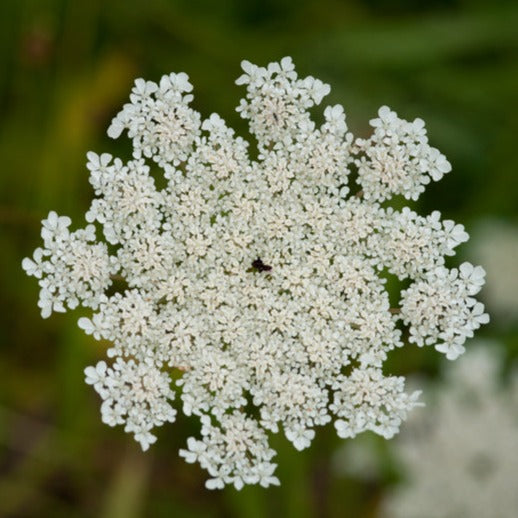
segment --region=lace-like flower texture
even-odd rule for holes
[[[340,105],[325,107],[323,124],[318,128],[307,112],[330,92],[329,86],[312,77],[298,78],[290,57],[262,68],[243,61],[244,74],[236,81],[248,90],[237,110],[248,123],[258,145],[258,159],[249,159],[248,146],[216,113],[204,120],[190,107],[192,87],[184,73],[166,75],[157,83],[137,79],[128,102],[107,130],[113,139],[126,132],[133,142],[133,158],[126,163],[108,154],[87,153],[90,181],[97,195],[86,215],[87,227],[71,232],[69,218],[52,212],[42,223],[43,246],[23,261],[24,270],[39,279],[42,317],[80,305],[94,310],[92,318],[79,318],[79,326],[95,338],[110,341],[111,367],[103,361],[85,370],[86,380],[102,396],[102,420],[111,426],[122,424],[146,450],[156,439],[152,429],[175,419],[173,400],[178,392],[183,413],[200,417],[202,433],[179,452],[187,462],[199,462],[209,473],[208,487],[278,484],[267,433],[281,430],[299,451],[310,445],[317,427],[333,421],[339,436],[347,438],[369,429],[388,438],[395,434],[420,395],[404,393],[404,378],[385,375],[381,369],[389,351],[402,345],[402,329],[417,346],[432,345],[452,360],[464,351],[463,343],[488,317],[474,297],[484,283],[484,270],[468,263],[448,270],[443,259],[468,237],[462,225],[440,218],[439,211],[423,217],[409,209],[395,210],[383,204],[398,194],[415,201],[426,185],[451,170],[446,157],[429,145],[422,119],[406,122],[385,106],[370,123],[374,131],[369,139],[354,139],[347,127],[344,110]],[[399,309],[391,308],[385,282],[387,271],[410,285],[400,293]],[[167,185],[158,190],[154,180],[158,168]],[[96,228],[101,229],[106,242],[96,241]],[[350,193],[354,181],[361,187]]]

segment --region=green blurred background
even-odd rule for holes
[[[56,315],[42,321],[37,305],[38,284],[25,276],[19,264],[39,243],[40,220],[52,209],[70,216],[79,227],[92,196],[85,165],[86,150],[107,151],[129,157],[129,142],[111,142],[104,134],[111,118],[125,102],[135,77],[157,80],[163,73],[187,71],[195,88],[194,107],[205,116],[216,111],[245,136],[245,127],[234,110],[243,91],[234,84],[242,58],[262,65],[291,54],[301,75],[313,75],[331,84],[332,91],[326,102],[344,104],[351,130],[361,136],[380,105],[387,104],[405,118],[422,117],[427,123],[431,141],[452,161],[454,171],[428,190],[417,206],[423,213],[436,209],[466,225],[468,232],[493,235],[503,225],[516,240],[518,179],[516,154],[518,134],[518,1],[306,0],[112,0],[1,0],[0,5],[0,267],[1,282],[0,299],[0,516],[12,517],[209,517],[372,517],[385,490],[399,478],[383,440],[371,439],[381,464],[381,475],[372,483],[362,482],[335,470],[338,441],[332,428],[320,429],[312,448],[297,454],[282,438],[274,438],[281,488],[207,491],[202,487],[205,475],[197,466],[186,465],[176,452],[197,426],[185,418],[160,430],[158,443],[146,454],[120,429],[111,429],[101,424],[96,394],[83,383],[83,368],[103,356],[103,347],[76,328],[77,314]],[[392,373],[418,373],[431,377],[438,375],[438,353],[409,346],[391,359]],[[510,360],[518,355],[516,304],[499,316],[496,303],[491,323],[478,334],[504,343]],[[516,247],[506,254],[508,267],[502,285],[517,283],[518,255]],[[462,246],[459,255],[476,261],[468,245]]]

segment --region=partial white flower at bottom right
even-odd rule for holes
[[[394,442],[394,453],[404,475],[404,481],[390,492],[383,502],[378,516],[385,518],[515,518],[518,514],[518,369],[516,365],[511,375],[511,382],[502,383],[503,351],[493,343],[471,345],[463,359],[455,363],[449,363],[445,383],[441,384],[427,405],[426,411],[415,410],[408,422],[407,427]]]

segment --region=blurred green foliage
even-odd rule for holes
[[[68,214],[78,226],[92,196],[85,166],[85,152],[92,149],[128,156],[128,142],[111,142],[104,134],[110,120],[125,101],[135,76],[156,80],[170,71],[187,71],[195,87],[195,106],[205,117],[216,110],[245,136],[245,127],[234,110],[243,91],[233,84],[243,58],[262,65],[291,54],[301,75],[315,75],[333,86],[327,102],[344,104],[351,129],[359,135],[367,132],[367,123],[381,104],[388,104],[406,118],[422,117],[427,123],[431,140],[452,161],[454,172],[428,190],[419,203],[424,213],[436,209],[470,227],[480,220],[496,217],[517,223],[518,49],[518,5],[517,1],[435,0],[416,2],[409,0],[230,0],[215,2],[208,0],[3,0],[0,4],[0,273],[1,279],[0,376],[0,516],[98,517],[115,518],[183,516],[196,517],[372,517],[385,485],[392,482],[394,474],[381,439],[378,448],[388,464],[380,483],[365,484],[333,473],[330,460],[339,443],[332,428],[319,430],[313,447],[300,454],[276,436],[281,487],[272,489],[250,488],[210,492],[203,489],[204,475],[197,466],[186,465],[176,453],[197,425],[184,418],[160,431],[158,443],[146,455],[119,429],[109,429],[100,422],[96,395],[82,383],[83,368],[103,355],[104,346],[83,335],[76,325],[78,312],[42,321],[37,306],[37,284],[23,274],[19,262],[38,245],[40,221],[51,209]],[[391,359],[393,372],[436,373],[437,354],[409,347]],[[481,333],[503,340],[513,357],[518,351],[517,329],[500,327],[497,321]]]

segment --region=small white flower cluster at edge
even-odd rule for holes
[[[174,419],[173,398],[178,392],[184,414],[199,416],[202,434],[179,453],[189,462],[198,461],[209,473],[208,487],[278,484],[267,434],[281,430],[299,451],[309,446],[318,427],[333,420],[339,437],[352,437],[368,429],[390,438],[418,401],[419,392],[404,393],[404,378],[383,374],[383,363],[392,349],[403,346],[403,333],[417,346],[432,345],[452,360],[464,351],[463,343],[488,317],[473,297],[484,284],[484,269],[465,263],[458,269],[447,269],[445,259],[468,237],[462,225],[441,218],[439,211],[423,217],[408,208],[398,211],[385,205],[396,194],[414,201],[427,183],[438,180],[451,169],[444,156],[428,144],[423,121],[404,121],[385,106],[371,123],[375,133],[368,139],[355,139],[348,130],[344,109],[339,105],[325,107],[323,123],[317,127],[307,112],[330,92],[329,86],[311,77],[299,79],[289,57],[263,68],[243,61],[244,73],[236,82],[246,86],[246,95],[237,109],[258,143],[257,159],[249,158],[248,145],[216,113],[204,120],[190,107],[192,87],[185,73],[166,75],[157,83],[137,79],[128,103],[113,120],[107,134],[116,139],[126,130],[133,143],[133,158],[126,162],[107,154],[87,153],[90,182],[97,196],[86,215],[87,228],[70,232],[70,219],[52,212],[43,222],[43,246],[23,261],[24,270],[39,279],[42,317],[80,305],[93,310],[93,316],[79,318],[79,326],[98,340],[110,340],[111,368],[102,361],[84,372],[103,400],[102,419],[109,425],[124,424],[145,449],[156,439],[150,430]],[[400,294],[399,308],[391,308],[385,282],[390,274],[410,286]],[[158,189],[153,178],[161,168],[165,187]],[[101,231],[106,242],[96,240],[96,229]],[[361,189],[350,194],[355,181]],[[174,377],[177,390],[168,388]]]

